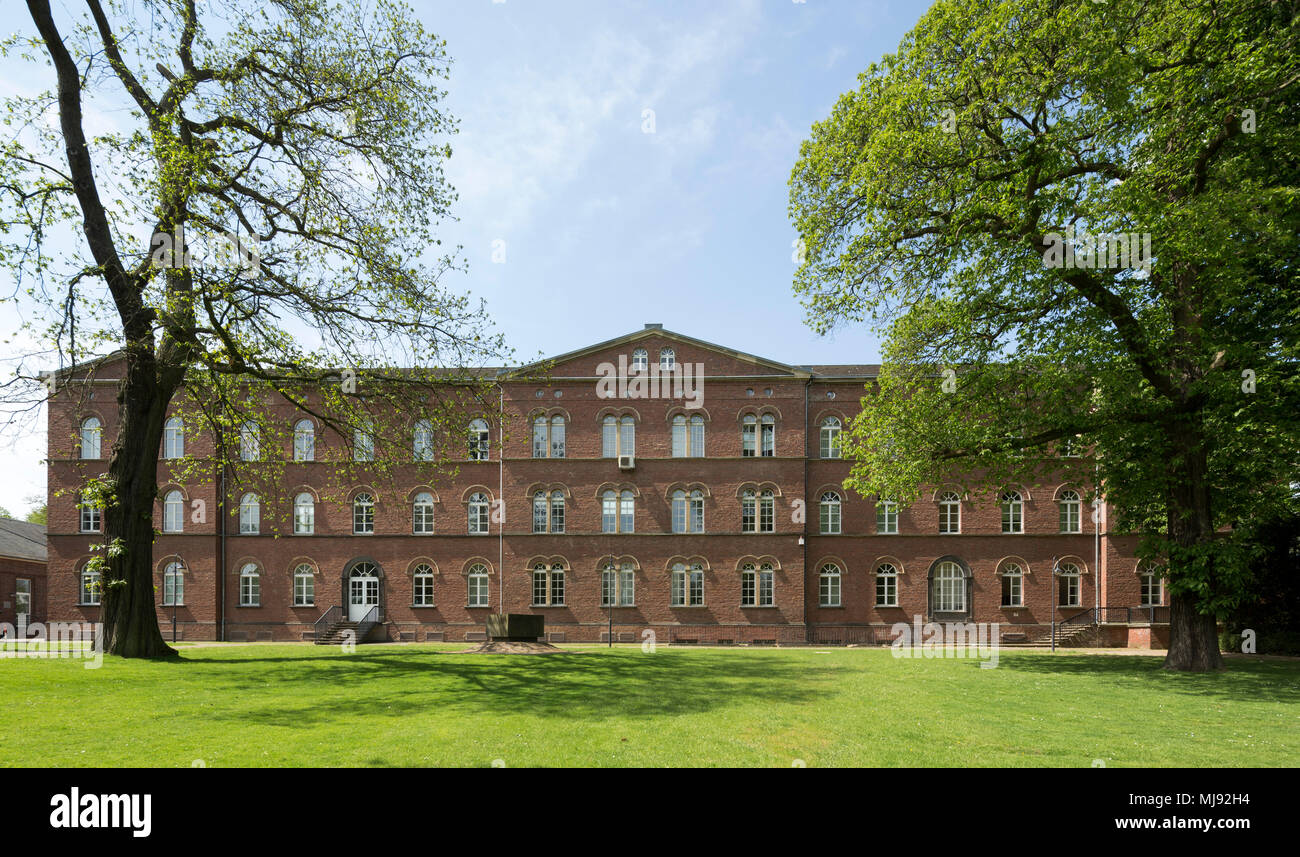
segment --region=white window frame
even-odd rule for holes
[[[88,498],[86,494],[82,493],[79,499],[79,533],[99,533],[102,529],[102,511]]]
[[[819,500],[819,535],[838,535],[842,533],[842,499],[838,492],[832,491],[825,491]]]
[[[163,607],[184,606],[184,567],[181,563],[174,561],[166,565],[163,572],[162,603]]]
[[[164,426],[163,443],[163,459],[174,460],[183,458],[185,454],[184,450],[185,444],[183,419],[177,415],[167,419]]]
[[[932,611],[936,613],[960,613],[967,612],[968,608],[966,575],[960,564],[952,561],[945,561],[938,564],[934,571],[932,596],[933,600]]]
[[[82,421],[80,429],[79,457],[83,460],[96,460],[102,458],[102,423],[97,417],[89,416]]]
[[[467,501],[468,519],[467,526],[469,535],[490,535],[490,508],[491,504],[490,497],[484,492],[474,492]]]
[[[183,495],[179,490],[173,489],[165,494],[163,500],[163,520],[162,533],[182,533],[184,529],[184,518],[185,504]]]
[[[481,564],[476,564],[469,569],[467,576],[467,607],[474,608],[483,608],[490,607],[490,577],[487,567]]]
[[[1001,509],[1001,533],[1006,534],[1021,534],[1025,533],[1024,522],[1024,503],[1023,496],[1018,490],[1010,489],[1002,492],[999,498]]]
[[[239,442],[240,460],[246,462],[255,462],[260,460],[260,425],[254,421],[248,420],[241,425]]]
[[[352,505],[353,535],[373,535],[375,531],[375,519],[376,501],[373,495],[367,492],[360,492],[353,498]]]
[[[239,579],[239,607],[261,607],[260,568],[255,564],[249,563],[241,567]]]
[[[1060,532],[1067,534],[1077,534],[1082,532],[1082,502],[1080,494],[1070,488],[1061,493],[1059,501],[1059,514]]]
[[[842,429],[842,424],[839,418],[834,416],[828,416],[822,420],[820,428],[820,458],[825,459],[842,459],[841,437]]]
[[[1024,569],[1017,563],[1006,563],[1000,573],[1001,608],[1024,608]]]
[[[315,425],[310,419],[304,418],[295,422],[293,430],[293,461],[298,462],[310,462],[315,460]]]
[[[470,422],[468,432],[468,459],[474,461],[488,461],[491,457],[491,450],[490,427],[487,421],[482,418],[476,418]]]
[[[102,602],[102,573],[83,568],[79,575],[79,598],[78,605],[83,606],[100,606]]]
[[[435,577],[432,566],[426,563],[419,563],[412,574],[412,607],[435,607]]]
[[[413,461],[420,462],[429,462],[435,460],[434,438],[433,427],[430,421],[426,419],[420,419],[415,422],[412,431],[412,451]]]
[[[898,534],[899,530],[899,504],[891,498],[878,498],[876,505],[876,517],[877,535]]]
[[[434,501],[433,496],[430,492],[418,492],[415,497],[412,504],[412,533],[416,535],[430,535],[435,533]]]
[[[295,567],[293,578],[294,594],[294,607],[311,607],[315,605],[314,592],[314,569],[308,563],[302,563]]]
[[[898,607],[898,585],[899,573],[897,567],[890,563],[881,563],[876,568],[874,573],[875,581],[875,597],[874,606],[879,607]]]
[[[940,495],[939,504],[939,534],[961,534],[961,501],[958,493],[951,491],[947,491]],[[955,519],[955,526],[953,520],[954,515]]]
[[[837,608],[842,606],[842,572],[838,564],[831,562],[823,564],[819,570],[819,606],[826,608]]]
[[[315,498],[308,492],[300,492],[294,498],[294,519],[293,530],[295,535],[307,535],[314,534],[315,504]]]
[[[260,534],[260,499],[257,494],[249,492],[241,496],[239,508],[239,535],[255,535]]]

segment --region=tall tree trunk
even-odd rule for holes
[[[1170,428],[1174,454],[1171,466],[1167,523],[1169,536],[1174,544],[1175,555],[1170,557],[1170,572],[1176,576],[1182,567],[1183,572],[1199,576],[1204,570],[1186,568],[1194,559],[1194,549],[1207,544],[1215,538],[1208,482],[1208,453],[1199,411],[1184,415]],[[1163,668],[1184,671],[1209,671],[1223,668],[1223,660],[1219,650],[1215,616],[1198,611],[1199,599],[1191,593],[1179,592],[1170,598],[1170,642]]]
[[[157,461],[169,397],[159,384],[151,343],[132,343],[127,347],[126,376],[119,389],[118,398],[120,420],[118,435],[109,464],[109,478],[115,483],[114,499],[104,514],[106,541],[110,548],[104,580],[102,619],[106,652],[125,657],[160,658],[178,654],[165,643],[158,626],[153,575],[153,512],[157,491]]]

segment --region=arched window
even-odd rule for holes
[[[956,492],[948,491],[940,495],[939,502],[939,534],[956,534],[961,532],[961,514],[960,499]]]
[[[607,563],[602,570],[602,586],[601,607],[628,607],[635,606],[635,569],[631,562],[624,562],[621,567]]]
[[[679,414],[673,417],[672,426],[672,457],[704,457],[704,418],[699,415],[687,416]]]
[[[413,573],[413,607],[434,607],[434,573],[432,567],[425,563],[418,564]]]
[[[311,420],[301,419],[294,426],[294,447],[293,456],[295,461],[304,462],[314,460],[315,450],[315,427]]]
[[[611,458],[635,455],[635,419],[631,416],[625,416],[618,418],[611,416],[606,416],[602,422],[602,457]]]
[[[635,496],[629,489],[618,492],[607,490],[602,495],[602,532],[609,533],[634,533],[635,515]]]
[[[898,607],[898,572],[896,567],[889,563],[882,563],[875,570],[875,606],[880,607]]]
[[[482,492],[476,492],[470,495],[468,506],[468,534],[489,534],[489,501],[487,495]]]
[[[375,446],[375,439],[373,425],[366,421],[354,428],[353,435],[353,457],[356,462],[370,462],[374,460]]]
[[[184,429],[183,420],[179,417],[171,417],[165,421],[163,440],[163,459],[179,459],[184,457]]]
[[[774,532],[774,492],[769,489],[757,493],[752,489],[747,489],[742,492],[741,498],[742,512],[742,532],[751,533],[769,533]]]
[[[251,462],[260,460],[260,427],[255,421],[245,421],[242,425],[240,431],[240,457],[242,461]]]
[[[489,607],[489,577],[487,567],[481,564],[474,564],[469,570],[467,576],[468,607]]]
[[[558,563],[548,566],[544,563],[539,563],[533,568],[532,606],[565,606],[565,575],[564,566]]]
[[[891,497],[882,497],[877,500],[876,509],[877,534],[898,534],[899,511],[897,502]]]
[[[934,571],[933,582],[933,612],[965,612],[967,608],[966,589],[966,579],[960,564],[950,561],[945,561],[938,564]]]
[[[79,604],[83,606],[97,606],[101,604],[102,586],[102,576],[99,572],[84,567],[80,574],[80,597]]]
[[[533,533],[563,533],[565,529],[565,501],[563,491],[556,490],[551,492],[541,491],[535,492],[533,500]]]
[[[95,417],[88,417],[81,423],[80,440],[80,459],[101,459],[102,424],[99,419]]]
[[[1162,579],[1163,569],[1144,564],[1139,572],[1140,594],[1139,605],[1143,607],[1163,606],[1163,583]]]
[[[258,566],[252,562],[243,566],[240,573],[240,599],[239,606],[244,607],[256,607],[260,606],[261,589],[260,584],[260,572]]]
[[[490,438],[488,424],[486,420],[479,418],[471,421],[469,428],[469,445],[468,456],[470,460],[480,460],[487,461],[490,457]]]
[[[184,503],[180,490],[171,490],[164,495],[163,508],[163,525],[162,532],[167,533],[179,533],[183,531]]]
[[[774,569],[769,563],[760,564],[756,569],[755,564],[749,563],[742,566],[742,590],[741,607],[766,607],[774,605]]]
[[[101,510],[95,501],[89,493],[83,493],[80,497],[79,505],[80,519],[80,533],[99,533],[102,523]]]
[[[1059,495],[1060,533],[1081,533],[1081,497],[1076,491],[1067,489]]]
[[[418,461],[434,461],[434,448],[433,427],[429,420],[422,419],[415,422],[413,433],[413,460]],[[473,445],[471,441],[471,458],[473,458]],[[471,424],[471,438],[473,429],[473,424]]]
[[[163,606],[184,606],[184,581],[183,577],[184,567],[178,562],[171,562],[166,565],[163,575]]]
[[[1058,606],[1065,607],[1081,607],[1081,570],[1077,564],[1070,562],[1063,562],[1058,565],[1056,572],[1058,583]]]
[[[631,367],[633,371],[644,371],[648,369],[648,353],[646,349],[642,348],[638,348],[633,351],[632,356],[632,363]]]
[[[1001,569],[1001,579],[1002,607],[1023,607],[1023,580],[1024,570],[1018,563],[1007,563]]]
[[[296,567],[294,573],[294,607],[307,607],[314,606],[314,573],[311,565],[304,563]]]
[[[841,607],[841,571],[838,565],[834,563],[826,563],[819,569],[819,606],[824,607]]]
[[[742,457],[774,457],[775,443],[775,417],[770,414],[764,414],[760,417],[753,414],[746,414],[742,419]]]
[[[294,506],[294,534],[314,534],[314,498],[310,493],[304,492],[296,496]]]
[[[820,439],[821,459],[838,459],[842,457],[841,450],[841,422],[837,417],[829,416],[822,420],[820,431]]]
[[[688,492],[680,489],[675,491],[672,496],[672,524],[674,533],[704,533],[704,493],[698,489]]]
[[[662,348],[659,353],[659,368],[662,370],[672,371],[676,368],[675,351],[671,348]]]
[[[413,504],[413,534],[434,534],[434,500],[432,494],[428,492],[420,492],[415,496]]]
[[[549,418],[542,416],[535,417],[533,424],[533,437],[532,452],[533,458],[565,458],[565,444],[566,426],[564,416],[556,415]]]
[[[1019,534],[1024,532],[1023,511],[1023,503],[1022,496],[1017,490],[1006,490],[1000,496],[1002,516],[1002,532],[1008,534]]]
[[[688,566],[683,563],[675,563],[672,567],[672,607],[683,607],[704,606],[703,594],[704,577],[702,567],[698,562]]]
[[[375,530],[375,502],[373,496],[368,493],[360,493],[353,499],[353,534],[373,534]]]
[[[820,514],[820,535],[841,534],[841,497],[836,491],[827,491],[821,495],[819,506]]]
[[[246,493],[241,497],[239,509],[239,531],[241,535],[256,534],[260,533],[260,501],[258,495],[251,493]]]

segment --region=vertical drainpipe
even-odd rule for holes
[[[802,537],[802,558],[804,585],[804,603],[803,618],[805,626],[805,643],[811,642],[811,629],[809,621],[810,606],[809,608],[810,591],[807,561],[808,539],[808,520],[811,513],[809,509],[808,482],[808,465],[810,453],[809,420],[809,395],[812,378],[811,373],[805,382],[804,409],[805,437],[805,449],[803,459],[803,496],[805,503],[805,510]]]
[[[498,562],[499,576],[499,613],[504,614],[504,592],[506,575],[504,565],[504,537],[505,515],[504,492],[504,389],[498,379],[499,401],[499,439],[498,448],[499,470],[499,479],[498,500],[501,504],[501,521],[498,525],[499,547],[499,558]]]
[[[1097,514],[1094,523],[1094,586],[1095,616],[1100,622],[1100,590],[1102,583],[1102,574],[1100,564],[1100,533],[1102,504],[1097,504],[1094,508]],[[1094,483],[1094,489],[1098,491],[1097,496],[1100,500],[1099,485],[1099,465],[1095,464]]]
[[[224,454],[220,452],[220,467],[218,483],[218,508],[217,512],[219,523],[218,594],[218,610],[220,618],[220,625],[218,639],[224,643],[226,639],[225,587],[226,575],[227,489],[226,471],[228,466]],[[218,429],[218,449],[223,450],[221,435]]]

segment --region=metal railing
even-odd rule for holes
[[[334,623],[342,620],[342,608],[338,606],[332,606],[326,610],[324,614],[314,623],[313,640],[319,640],[323,634]]]
[[[358,623],[356,631],[356,642],[360,643],[364,641],[372,629],[383,621],[383,613],[380,607],[376,605],[369,610]]]

